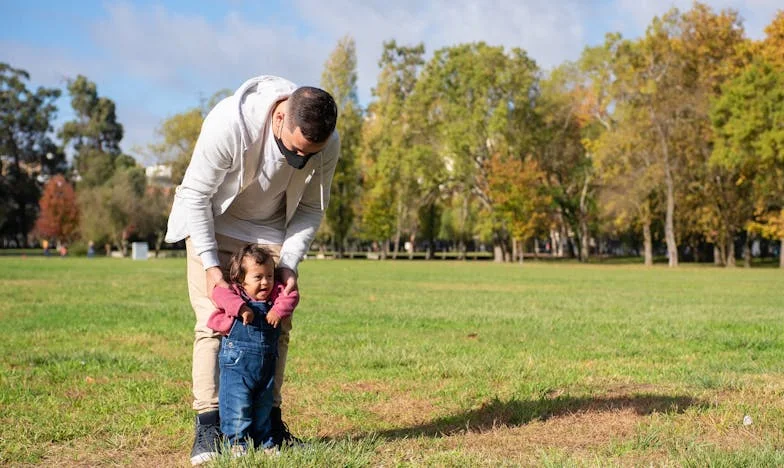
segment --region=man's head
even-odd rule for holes
[[[305,162],[310,155],[317,153],[325,147],[335,128],[337,117],[337,107],[331,95],[325,91],[315,87],[299,87],[288,99],[277,106],[273,116],[273,131],[279,148],[290,162]],[[291,164],[299,168],[300,164]],[[301,157],[303,161],[295,161]]]
[[[321,89],[307,86],[296,89],[288,99],[288,109],[289,119],[287,123],[288,129],[293,132],[299,126],[303,136],[311,143],[323,143],[329,138],[335,129],[337,118],[337,107],[332,95]]]

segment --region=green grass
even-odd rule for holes
[[[284,416],[294,432],[311,443],[306,450],[285,451],[275,460],[256,453],[240,461],[220,459],[215,466],[390,466],[542,465],[546,466],[643,465],[721,466],[770,466],[784,463],[784,273],[777,269],[656,268],[622,265],[582,265],[528,262],[523,266],[475,262],[325,261],[305,261],[301,266],[302,302],[296,312],[284,396]],[[0,321],[7,333],[0,347],[0,465],[93,465],[97,464],[187,466],[194,421],[190,406],[190,369],[193,317],[187,298],[184,259],[152,260],[0,257]],[[754,424],[743,426],[743,415],[751,415]]]

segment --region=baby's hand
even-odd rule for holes
[[[248,306],[244,305],[241,309],[240,315],[242,319],[244,325],[247,325],[253,322],[254,318],[254,313]]]
[[[280,322],[281,319],[274,310],[270,310],[266,315],[266,319],[268,323],[269,324],[274,327],[277,327]]]

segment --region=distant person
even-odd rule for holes
[[[334,99],[324,90],[311,87],[298,87],[285,79],[272,76],[260,76],[246,81],[233,95],[222,100],[206,117],[183,181],[176,191],[165,241],[173,243],[186,238],[188,287],[190,300],[196,319],[193,353],[193,407],[197,412],[191,461],[195,466],[216,456],[215,447],[218,441],[219,374],[218,355],[221,335],[208,327],[207,321],[216,306],[210,299],[215,286],[229,288],[225,279],[231,254],[249,242],[264,246],[275,256],[281,281],[285,285],[284,296],[298,290],[297,267],[315,236],[329,201],[330,187],[340,151],[339,137],[335,132],[337,109]],[[289,432],[281,417],[281,394],[292,319],[288,317],[280,321],[273,406],[269,417],[276,445],[290,445],[300,441]]]
[[[43,239],[41,243],[43,251],[43,255],[47,258],[50,254],[49,247],[50,247],[49,242],[47,239]]]
[[[275,438],[270,420],[274,395],[274,380],[281,320],[290,318],[299,300],[297,290],[284,295],[284,285],[275,281],[275,265],[271,251],[255,244],[249,244],[232,255],[229,272],[230,288],[214,287],[212,297],[218,308],[208,319],[207,326],[223,336],[218,356],[220,373],[219,408],[220,430],[236,456],[246,452],[248,439],[256,448],[274,449],[279,445]]]
[[[67,256],[68,251],[67,247],[65,243],[60,243],[58,247],[59,254],[61,258],[63,258]]]
[[[87,256],[89,258],[93,258],[95,255],[95,248],[94,243],[91,239],[88,243]]]
[[[106,257],[110,257],[111,255],[112,247],[110,243],[105,243],[104,248]]]

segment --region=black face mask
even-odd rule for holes
[[[298,155],[297,152],[290,150],[286,148],[281,139],[273,136],[275,141],[280,151],[285,157],[288,164],[294,168],[299,170],[303,168],[309,160],[315,153],[308,154],[303,156]]]

